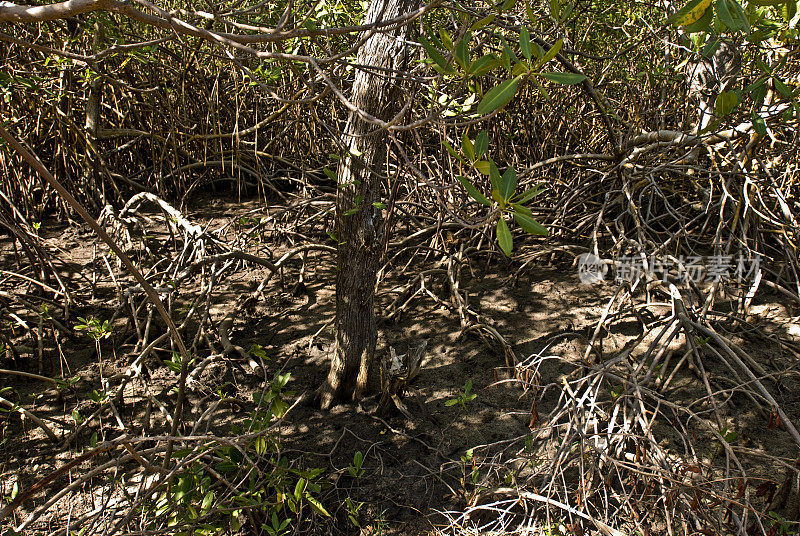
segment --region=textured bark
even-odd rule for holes
[[[324,408],[341,399],[350,398],[357,399],[376,384],[374,359],[377,337],[374,304],[374,296],[378,267],[382,252],[382,239],[378,236],[381,220],[380,210],[372,205],[380,200],[381,177],[387,175],[387,132],[363,119],[356,113],[351,113],[344,132],[344,141],[351,152],[343,159],[338,176],[337,214],[338,266],[336,293],[335,349],[328,378],[320,389],[320,403]],[[393,74],[404,71],[407,63],[406,25],[388,32],[372,34],[358,51],[357,64],[374,68],[360,68],[355,77],[351,101],[359,110],[384,121],[390,121],[401,109],[402,99],[401,80]],[[394,18],[415,8],[418,0],[373,0],[364,19],[365,24]]]

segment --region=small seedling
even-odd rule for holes
[[[474,455],[474,449],[469,449],[461,456],[462,468],[462,473],[461,482],[462,486],[466,486],[468,480],[473,486],[476,485],[479,479],[479,470],[475,462]]]
[[[178,373],[181,371],[182,363],[182,356],[177,352],[173,352],[172,359],[166,360],[164,362],[171,371]],[[195,361],[196,361],[196,357],[190,355],[190,358],[187,365],[190,370]]]
[[[91,317],[87,319],[82,317],[78,317],[79,324],[75,326],[75,330],[81,330],[86,331],[95,342],[98,360],[101,382],[104,382],[103,374],[102,353],[102,349],[100,343],[101,340],[109,337],[112,332],[112,327],[107,319],[101,323],[97,318]]]
[[[364,502],[354,502],[348,497],[346,497],[346,505],[348,514],[348,518],[352,524],[356,527],[361,528],[358,520],[359,516],[359,511],[364,504]]]
[[[768,516],[772,521],[772,527],[768,534],[773,534],[777,536],[786,536],[799,534],[797,523],[786,519],[775,511],[769,511]]]
[[[475,393],[471,394],[472,384],[471,380],[467,380],[464,385],[462,393],[456,398],[450,399],[445,402],[445,406],[449,407],[457,404],[460,405],[462,410],[466,410],[466,403],[475,399],[477,396]]]
[[[254,357],[264,360],[268,360],[268,357],[264,348],[264,347],[258,344],[252,344],[247,352]]]
[[[79,324],[75,325],[75,329],[85,331],[97,342],[110,336],[112,332],[112,328],[111,328],[108,320],[103,321],[102,323],[97,319],[93,317],[88,318],[78,317]]]
[[[357,451],[354,456],[352,464],[348,467],[348,471],[350,475],[354,478],[360,478],[363,474],[362,463],[363,465],[363,455],[361,451]]]

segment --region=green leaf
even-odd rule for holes
[[[320,514],[326,517],[331,517],[331,515],[317,499],[310,495],[311,494],[306,493],[305,498],[313,510]]]
[[[509,206],[513,207],[513,211],[532,217],[532,213],[531,209],[521,204],[512,202]]]
[[[215,465],[215,469],[219,472],[226,473],[232,473],[238,471],[238,465],[230,461],[223,461],[225,462],[220,462]]]
[[[458,403],[458,400],[456,399],[450,399],[446,401],[445,404],[446,407],[450,407]]]
[[[515,192],[517,184],[517,176],[516,171],[513,167],[509,167],[501,178],[499,186],[499,191],[504,200],[508,201]]]
[[[741,5],[738,0],[727,0],[730,11],[734,18],[736,22],[744,32],[749,33],[750,29],[750,24],[748,19]]]
[[[527,190],[520,195],[519,198],[515,199],[514,202],[522,204],[528,201],[540,193],[541,193],[542,189],[538,185]]]
[[[721,119],[717,118],[712,121],[703,129],[698,133],[700,134],[704,134],[710,132],[711,132],[717,129],[721,123]]]
[[[469,43],[471,39],[471,36],[468,32],[455,47],[455,58],[466,74],[469,72],[470,64]]]
[[[532,56],[531,47],[530,35],[529,31],[526,27],[522,27],[520,34],[520,48],[523,55],[526,59],[531,60]]]
[[[504,219],[501,216],[498,220],[496,231],[498,242],[500,247],[507,257],[509,256],[513,248],[513,240],[509,229]]]
[[[201,512],[204,516],[210,509],[213,503],[214,497],[214,491],[208,491],[204,497],[201,506]]]
[[[531,2],[530,0],[526,0],[525,7],[529,22],[533,22],[538,19],[536,19],[535,14],[532,8]]]
[[[482,29],[492,23],[496,17],[496,13],[493,13],[488,16],[476,22],[470,27],[469,31],[474,32]]]
[[[446,48],[444,46],[430,26],[425,25],[425,32],[428,37],[431,44],[436,47],[440,49]]]
[[[428,55],[441,69],[445,69],[448,62],[444,56],[436,50],[426,37],[420,34],[419,39],[420,43],[423,47]]]
[[[549,2],[550,14],[553,19],[557,21],[559,20],[561,9],[563,2],[560,0],[550,0]]]
[[[455,150],[446,139],[443,142],[449,154],[461,162],[462,164],[465,163],[462,157]]]
[[[773,82],[777,91],[784,97],[789,98],[791,97],[792,92],[786,84],[777,77],[773,77]]]
[[[475,155],[475,159],[481,158],[488,148],[489,139],[488,138],[488,134],[484,131],[482,131],[477,135],[474,146]]]
[[[526,74],[530,71],[530,68],[527,61],[523,61],[516,64],[513,68],[511,72],[512,76],[522,76]]]
[[[720,20],[732,31],[739,31],[749,29],[749,24],[745,15],[741,7],[736,0],[717,0],[716,5],[716,10]]]
[[[749,93],[751,97],[757,108],[760,108],[766,96],[767,88],[766,82],[766,78],[762,78],[751,84],[746,87],[742,92]]]
[[[738,98],[735,92],[731,91],[725,91],[717,96],[715,104],[715,114],[717,118],[721,118],[730,114],[738,104]]]
[[[475,150],[473,144],[468,135],[466,129],[462,137],[462,144],[461,142],[462,151],[471,163],[476,160]]]
[[[444,28],[440,28],[439,35],[443,44],[445,48],[452,51],[454,47],[452,40],[448,32]]]
[[[688,34],[697,33],[702,32],[708,29],[712,22],[714,17],[714,10],[712,7],[708,7],[703,15],[700,19],[693,23],[689,24],[684,27],[684,31]]]
[[[759,114],[754,111],[752,115],[752,121],[754,129],[759,137],[765,137],[767,133],[766,125],[764,120]]]
[[[470,197],[476,201],[486,206],[490,206],[493,204],[486,197],[482,195],[468,179],[462,176],[457,177],[467,192]]]
[[[501,65],[504,66],[507,71],[511,72],[511,57],[509,53],[509,50],[504,49],[500,57]]]
[[[514,62],[518,62],[519,59],[509,45],[505,38],[501,36],[500,38],[503,46],[504,53],[507,54],[509,59]]]
[[[518,78],[512,78],[501,83],[487,92],[477,107],[477,114],[484,115],[490,113],[504,106],[513,98],[517,91],[518,87]]]
[[[691,0],[682,8],[667,19],[665,24],[673,24],[677,26],[685,26],[696,22],[702,18],[708,8],[711,4],[711,0]]]
[[[556,42],[540,60],[536,63],[535,69],[538,69],[542,66],[546,64],[554,58],[559,53],[562,48],[564,43],[563,38],[559,38]]]
[[[561,84],[570,85],[581,83],[588,78],[583,74],[559,72],[549,72],[545,73],[541,73],[541,76],[553,82]]]
[[[797,13],[797,2],[793,0],[788,0],[783,3],[779,11],[781,15],[787,23],[797,22],[794,20]]]
[[[491,184],[493,190],[498,190],[500,182],[500,176],[499,171],[496,165],[493,160],[489,160],[490,168],[490,173],[489,173]]]
[[[505,207],[506,202],[505,201],[502,197],[497,189],[493,189],[491,193],[492,199],[498,203],[501,207]]]
[[[477,77],[481,76],[502,65],[502,63],[494,54],[489,54],[481,57],[471,63],[468,73],[472,76]]]
[[[548,232],[547,228],[542,225],[530,216],[516,212],[514,212],[513,216],[518,225],[524,230],[532,235],[547,236]]]
[[[488,161],[482,160],[484,161],[478,161],[474,163],[474,167],[482,174],[486,176],[489,176],[491,172],[491,166]]]

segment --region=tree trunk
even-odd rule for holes
[[[343,140],[350,152],[343,158],[338,174],[337,214],[338,264],[336,291],[335,349],[327,381],[319,388],[320,404],[324,409],[341,399],[358,399],[375,383],[373,358],[377,341],[377,330],[374,307],[374,297],[378,268],[382,253],[381,211],[372,204],[380,201],[381,179],[387,175],[387,131],[352,112],[345,127]],[[387,32],[372,34],[358,51],[357,62],[361,67],[355,75],[351,102],[361,111],[383,121],[389,121],[400,111],[403,94],[399,76],[405,69],[407,58],[405,41],[408,31],[407,24]],[[418,0],[372,0],[364,20],[366,24],[394,18],[415,8]]]

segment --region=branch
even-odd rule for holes
[[[41,22],[61,19],[99,10],[108,10],[111,4],[111,0],[68,0],[63,2],[41,6],[31,6],[19,5],[6,1],[0,0],[0,22]]]

